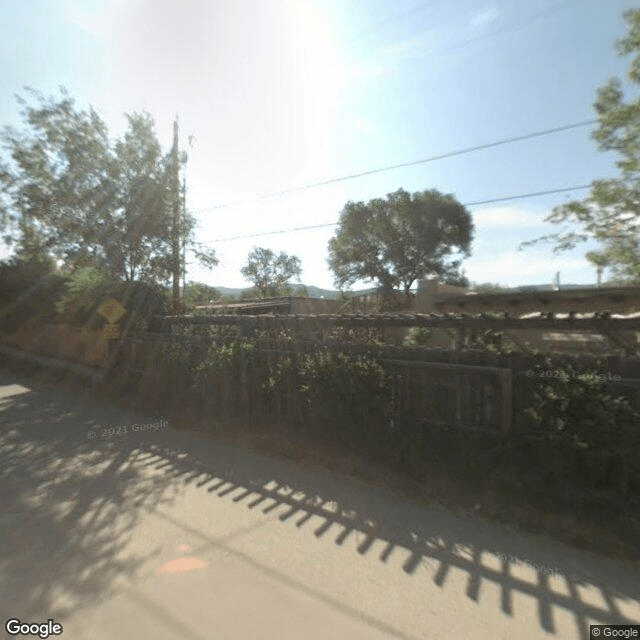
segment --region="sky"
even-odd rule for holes
[[[64,85],[80,107],[95,106],[115,137],[125,132],[125,113],[145,110],[152,114],[164,149],[170,148],[174,117],[178,114],[182,145],[189,155],[186,171],[188,209],[198,217],[197,241],[216,251],[221,265],[208,272],[188,256],[187,279],[225,287],[249,286],[239,271],[255,245],[300,256],[305,284],[334,289],[333,275],[327,265],[327,243],[336,230],[333,226],[247,238],[243,236],[336,222],[345,203],[382,197],[401,188],[412,193],[432,188],[453,195],[463,204],[589,184],[592,180],[616,175],[615,156],[598,151],[590,137],[594,124],[453,157],[311,187],[315,183],[441,155],[457,150],[595,119],[593,105],[597,88],[613,76],[624,77],[629,61],[616,55],[614,41],[626,34],[622,12],[635,4],[625,0],[435,0],[65,0],[0,0],[0,125],[20,125],[16,96],[28,85],[50,95]],[[549,243],[519,250],[520,243],[561,230],[543,220],[556,205],[587,195],[587,189],[468,207],[476,226],[471,256],[462,265],[469,280],[511,286],[551,283],[559,270],[561,283],[595,283],[596,272],[583,256],[593,243],[555,256]]]

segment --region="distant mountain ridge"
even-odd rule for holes
[[[300,290],[305,286],[309,297],[315,298],[336,299],[340,299],[341,295],[341,291],[325,289],[310,285],[293,285],[294,289],[293,296],[299,295]],[[500,287],[500,290],[506,293],[511,292],[552,291],[557,288],[551,284],[540,284],[536,285],[524,285],[513,287]],[[228,297],[239,298],[242,293],[251,290],[251,287],[241,288],[233,288],[221,286],[215,286],[222,297]],[[569,290],[576,289],[593,288],[595,284],[576,284],[568,283],[560,285],[560,290]],[[374,293],[377,289],[373,287],[371,288],[344,292],[350,297]],[[481,286],[482,282],[470,285],[469,290],[473,291],[475,286]]]
[[[339,299],[341,295],[341,291],[329,290],[310,285],[294,285],[293,288],[294,289],[293,296],[300,295],[296,293],[305,287],[309,297],[316,298],[335,299]],[[233,297],[238,298],[243,292],[251,290],[251,287],[243,288],[233,288],[221,286],[215,286],[222,297]],[[374,292],[376,288],[371,288],[362,290],[346,292],[347,296],[365,295]]]

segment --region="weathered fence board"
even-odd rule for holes
[[[337,340],[319,343],[301,331],[286,332],[292,329],[285,326],[292,317],[276,317],[268,319],[259,316],[259,323],[272,332],[256,335],[253,339],[260,357],[272,362],[282,358],[302,358],[321,349],[359,355],[369,354],[382,363],[391,377],[395,409],[393,421],[425,422],[463,429],[478,429],[497,434],[513,431],[522,433],[528,424],[524,411],[532,403],[534,391],[540,380],[530,375],[540,358],[521,354],[504,355],[478,350],[457,351],[419,347],[404,347]],[[128,337],[123,346],[122,366],[139,375],[153,365],[153,354],[160,345],[182,344],[190,351],[189,361],[193,364],[201,361],[212,344],[225,345],[238,338],[231,335],[196,334],[173,332]],[[551,358],[553,368],[568,362],[580,369],[594,369],[608,375],[602,383],[610,395],[624,395],[635,409],[640,410],[640,357],[580,355]],[[246,407],[253,407],[259,390],[253,388],[260,384],[250,366],[244,366],[239,375],[241,389],[234,391],[226,384],[222,392],[228,400],[234,393]],[[279,413],[294,409],[300,414],[300,392],[291,381],[287,394],[277,400]],[[247,319],[241,316],[216,316],[203,319],[238,324]],[[171,321],[167,327],[190,326]],[[309,317],[297,317],[295,321],[309,321]],[[293,323],[298,329],[306,325]],[[320,316],[313,316],[314,324]]]
[[[355,314],[335,315],[331,314],[274,316],[266,315],[251,316],[231,315],[191,316],[169,316],[155,319],[160,327],[207,325],[211,326],[226,325],[243,327],[245,334],[261,328],[302,329],[317,330],[328,327],[425,327],[462,329],[467,330],[492,329],[496,331],[514,329],[540,329],[552,331],[594,331],[600,333],[612,331],[640,331],[640,318],[612,318],[605,314],[599,314],[591,318],[576,317],[556,318],[551,313],[537,318],[514,318],[505,313],[501,319],[481,314],[474,315],[454,314],[437,315],[433,314],[382,314],[360,315]]]
[[[512,407],[512,370],[507,368],[410,360],[387,359],[383,357],[380,361],[387,368],[397,388],[398,405],[395,412],[397,417],[404,416],[434,422],[433,416],[429,415],[431,410],[445,404],[449,409],[445,419],[436,418],[435,422],[445,426],[464,428],[500,429],[507,432],[511,429]],[[420,410],[416,411],[416,406],[421,406]],[[493,391],[498,386],[500,391]]]

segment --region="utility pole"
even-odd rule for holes
[[[186,235],[183,235],[182,250],[182,277],[183,283],[182,282],[183,299],[186,291]],[[182,200],[183,230],[183,234],[186,234],[186,165],[183,175]]]
[[[181,315],[180,292],[180,212],[180,194],[179,171],[178,130],[178,117],[177,114],[174,123],[174,129],[172,155],[171,179],[172,219],[172,261],[173,283],[173,315]]]

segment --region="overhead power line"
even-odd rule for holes
[[[205,243],[197,243],[203,245],[265,236],[268,235],[274,235],[336,226],[339,222],[336,222],[305,226],[293,227],[285,229],[248,234],[235,236],[213,240]],[[534,192],[503,197],[480,201],[470,202],[463,205],[468,207],[520,199],[542,196],[577,190],[589,189],[591,185],[581,185],[577,186],[556,189]]]
[[[232,202],[194,210],[195,214],[229,207],[241,204],[246,204],[260,200],[284,195],[370,175],[431,162],[516,142],[595,124],[598,120],[589,120],[526,134],[453,151],[423,159],[382,167],[348,175],[329,179],[262,195],[249,200]]]
[[[592,185],[578,185],[580,186],[569,187],[551,190],[540,191],[514,196],[510,196],[481,201],[467,203],[462,206],[474,206],[499,202],[504,201],[534,197],[553,194],[576,190],[589,189]]]
[[[365,36],[367,36],[378,31],[382,27],[392,22],[412,16],[421,11],[429,7],[442,1],[443,0],[429,0],[413,7],[390,15],[378,22],[348,38],[347,43],[351,43]]]

